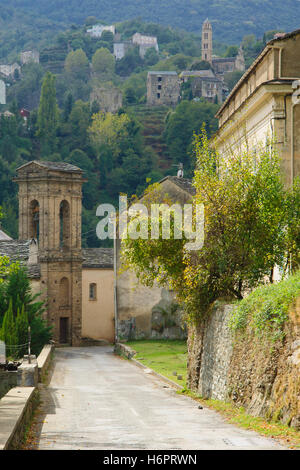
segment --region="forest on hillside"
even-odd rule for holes
[[[117,30],[123,40],[129,39],[136,32],[158,36],[159,53],[151,48],[142,59],[137,48],[130,49],[123,59],[116,61],[113,55],[113,34],[105,31],[100,38],[95,39],[86,34],[87,26],[96,20],[90,17],[84,24],[72,26],[57,33],[52,39],[48,37],[44,46],[39,45],[40,63],[30,63],[23,66],[21,72],[7,80],[7,105],[0,107],[0,111],[10,111],[8,115],[2,114],[0,120],[0,204],[4,211],[3,229],[16,238],[18,210],[16,185],[12,181],[16,168],[28,161],[35,159],[70,162],[82,168],[88,180],[83,189],[83,246],[98,246],[100,242],[96,237],[95,228],[97,223],[96,208],[101,203],[111,203],[117,206],[119,193],[125,193],[130,197],[141,194],[150,182],[158,181],[168,174],[176,174],[178,163],[183,163],[186,177],[192,177],[194,165],[193,144],[194,133],[199,133],[204,123],[210,137],[217,129],[216,113],[219,104],[201,100],[193,101],[188,89],[182,91],[182,100],[175,109],[167,107],[151,108],[146,107],[146,79],[148,70],[197,70],[211,66],[201,61],[201,41],[197,35],[157,24],[133,20],[117,24]],[[108,90],[115,89],[123,94],[123,107],[115,114],[104,112],[96,101],[92,99],[92,91],[99,88]],[[244,37],[242,44],[248,66],[273,35],[272,30],[259,40],[253,35]],[[218,55],[226,57],[237,54],[238,47],[215,41],[214,50]],[[22,43],[8,42],[14,48],[9,54],[12,60],[19,61]],[[233,72],[225,75],[225,82],[230,90],[242,74]],[[29,119],[25,123],[19,112],[23,107],[30,111]],[[0,57],[5,55],[5,49],[0,47]],[[10,33],[21,38],[15,29]]]
[[[203,0],[141,0],[36,0],[0,0],[0,26],[2,30],[3,20],[8,29],[18,21],[18,34],[29,33],[28,27],[39,33],[47,32],[51,34],[54,29],[61,29],[74,23],[82,24],[87,16],[95,16],[105,22],[118,22],[139,17],[144,21],[173,26],[192,32],[199,33],[204,20],[208,17],[213,24],[216,39],[231,44],[241,40],[244,35],[248,34],[263,35],[264,31],[275,29],[290,31],[299,27],[300,4],[299,0],[287,0],[283,2],[279,0],[212,0],[208,2]]]

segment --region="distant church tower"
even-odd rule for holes
[[[55,342],[79,346],[81,342],[82,304],[82,261],[81,238],[82,188],[83,178],[81,169],[70,164],[59,162],[32,161],[18,168],[15,180],[19,186],[19,240],[37,239],[38,243],[38,261],[41,273],[40,278],[40,289],[47,302],[47,318],[48,324],[53,326],[53,334]]]
[[[212,63],[213,46],[212,39],[212,26],[208,19],[207,18],[203,24],[202,31],[202,60],[204,60],[210,63]]]

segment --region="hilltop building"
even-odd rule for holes
[[[58,162],[32,161],[18,168],[15,180],[19,186],[19,240],[12,240],[0,230],[0,255],[7,255],[12,261],[19,260],[22,264],[27,265],[33,291],[37,293],[41,292],[46,302],[46,311],[45,318],[49,324],[53,326],[54,338],[57,344],[83,345],[86,338],[93,341],[103,339],[112,342],[114,338],[113,249],[101,248],[81,249],[81,215],[82,185],[85,181],[82,170],[74,165]]]
[[[24,65],[30,63],[39,63],[39,58],[40,60],[39,53],[40,52],[31,50],[29,51],[25,51],[20,54],[21,64]]]
[[[151,71],[148,72],[147,85],[147,104],[150,106],[163,106],[161,105],[175,106],[178,104],[180,96],[180,83],[179,78],[177,72],[173,71]]]
[[[260,144],[265,145],[271,139],[275,139],[277,149],[281,158],[282,167],[285,178],[286,184],[291,184],[295,176],[300,175],[300,141],[299,137],[300,113],[300,29],[291,33],[283,35],[271,40],[236,85],[216,115],[219,120],[219,129],[215,137],[215,141],[222,156],[226,159],[232,149],[239,150],[247,145],[253,152],[254,158]]]
[[[218,58],[213,55],[213,31],[212,26],[208,19],[206,19],[202,27],[202,60],[206,61],[210,63],[215,73],[218,78],[222,78],[225,73],[232,72],[236,70],[245,71],[245,62],[243,52],[240,46],[238,54],[236,57]]]
[[[122,92],[119,88],[113,87],[108,88],[100,87],[94,87],[90,95],[90,103],[96,102],[99,106],[101,111],[115,113],[122,107],[123,101],[123,97]]]
[[[114,25],[106,26],[101,24],[97,24],[95,25],[94,25],[88,29],[87,30],[87,34],[93,38],[101,38],[103,32],[106,31],[111,32],[114,36],[116,32],[116,29]]]
[[[118,40],[119,41],[115,41],[113,45],[114,49],[113,53],[115,57],[116,60],[120,60],[125,56],[128,51],[134,47],[133,43],[130,41],[124,41],[122,42]]]
[[[153,48],[158,52],[159,52],[157,37],[143,35],[139,33],[135,33],[132,38],[132,43],[135,45],[139,46],[139,52],[142,59],[145,55],[148,49]]]

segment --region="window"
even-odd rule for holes
[[[158,90],[161,90],[162,88],[162,86],[160,85],[158,85]]]
[[[70,208],[69,203],[65,200],[61,202],[60,207],[60,246],[63,248],[67,248],[69,247],[70,237]]]
[[[161,82],[162,81],[162,77],[158,77],[158,82]]]
[[[208,33],[204,33],[204,39],[208,39]]]
[[[91,283],[89,286],[89,300],[96,300],[97,298],[97,285],[95,283]]]
[[[30,237],[38,240],[39,238],[39,204],[37,200],[33,200],[30,204],[30,213],[31,211],[30,223],[31,227],[30,228]]]
[[[160,95],[161,97],[160,93],[157,93],[157,98],[160,99]]]

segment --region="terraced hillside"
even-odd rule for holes
[[[145,105],[140,105],[131,108],[137,118],[143,127],[143,131],[142,131],[145,141],[145,145],[152,147],[152,148],[158,156],[159,168],[164,171],[170,168],[171,164],[171,160],[168,158],[167,149],[163,136],[166,118],[170,108],[165,106],[159,107],[149,107]]]

